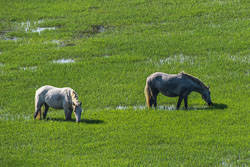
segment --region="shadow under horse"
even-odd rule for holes
[[[189,107],[188,110],[211,110],[216,109],[223,110],[228,108],[229,107],[225,104],[213,103],[213,105],[208,107]]]
[[[94,124],[101,124],[106,123],[102,120],[96,119],[81,119],[83,120],[79,121],[79,123]],[[75,120],[74,119],[66,120],[63,118],[46,118],[47,121],[51,121],[66,122],[75,122]]]
[[[229,107],[225,104],[223,104],[221,103],[222,104],[217,103],[213,103],[213,104],[212,108],[215,109],[227,109]]]

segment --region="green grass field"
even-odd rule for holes
[[[250,166],[250,126],[250,46],[250,2],[246,0],[172,0],[160,1],[140,0],[128,1],[69,0],[59,1],[18,0],[6,1],[1,0],[0,6],[0,166],[224,166]],[[192,93],[189,97],[189,109],[185,111],[182,103],[180,110],[175,110],[177,98],[169,98],[162,95],[158,96],[158,103],[160,107],[156,110],[146,108],[144,93],[146,77],[157,71],[168,73],[176,73],[184,71],[201,79],[205,84],[210,85],[212,101],[218,105],[209,109],[198,93]],[[63,110],[50,109],[46,120],[33,120],[35,90],[44,85],[52,85],[58,87],[70,87],[74,89],[83,103],[83,121],[75,124],[73,115],[73,121],[65,121]]]

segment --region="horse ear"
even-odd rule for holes
[[[80,102],[80,106],[82,106],[82,102]]]

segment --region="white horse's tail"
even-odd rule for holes
[[[35,108],[34,119],[40,120],[41,118],[41,104],[39,104],[39,98],[37,93],[36,91],[35,98]]]

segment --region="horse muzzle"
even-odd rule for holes
[[[81,112],[79,113],[74,112],[76,120],[76,122],[80,122],[81,120]]]

